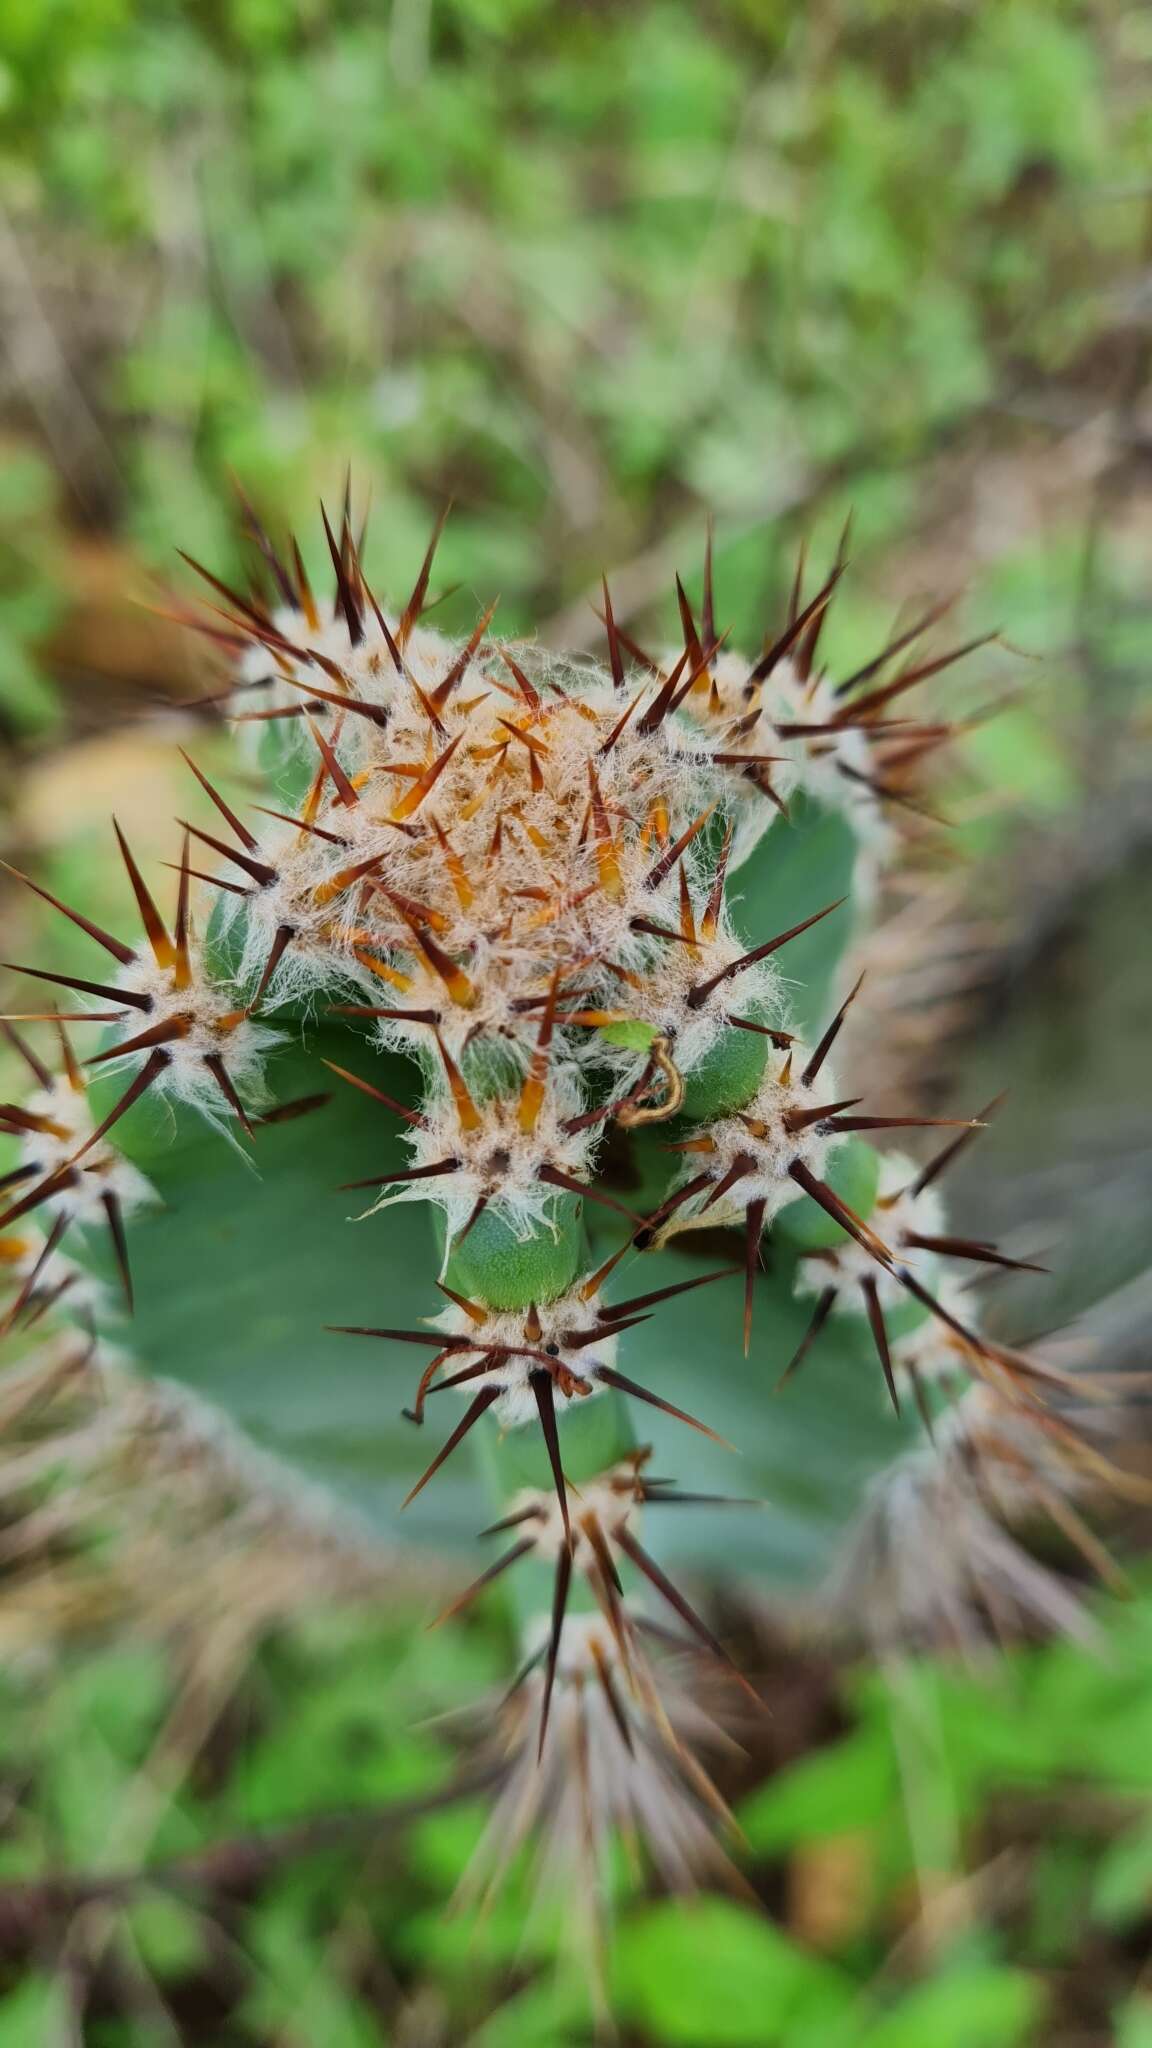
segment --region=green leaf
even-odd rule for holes
[[[848,1985],[836,1970],[797,1948],[766,1918],[718,1898],[704,1896],[690,1901],[665,1902],[632,1915],[621,1927],[610,1962],[613,2006],[619,2016],[646,2028],[670,2048],[764,2048],[784,2038],[793,2023],[832,2024],[848,2004]]]
[[[1104,1849],[1097,1866],[1092,1889],[1091,1910],[1093,1918],[1110,1926],[1123,1926],[1144,1916],[1152,1899],[1152,1823],[1144,1821],[1124,1832]]]
[[[877,1726],[860,1729],[848,1738],[810,1756],[776,1776],[742,1804],[739,1815],[740,1825],[752,1849],[762,1854],[786,1850],[802,1843],[821,1840],[883,1823],[899,1805],[900,1793],[895,1762],[886,1731]]]
[[[204,1959],[205,1937],[199,1915],[178,1899],[157,1892],[139,1897],[126,1909],[125,1918],[128,1932],[146,1968],[161,1982],[168,1982],[191,1974]]]
[[[294,1713],[277,1724],[241,1763],[229,1791],[228,1818],[242,1826],[263,1826],[322,1809],[326,1803],[350,1809],[377,1806],[430,1788],[443,1773],[443,1759],[431,1741],[404,1734],[392,1722],[377,1679],[374,1697],[362,1671],[357,1689],[360,1697],[336,1701],[336,1710],[320,1695],[302,1700]]]
[[[0,618],[0,720],[9,723],[17,733],[39,735],[50,731],[61,722],[61,710],[54,690],[34,660]]]
[[[963,752],[989,786],[994,787],[1007,807],[1013,798],[1020,807],[1042,814],[1059,815],[1075,800],[1076,782],[1070,748],[1062,748],[1052,731],[1050,707],[1046,706],[1044,716],[1023,706],[999,711],[993,721],[978,725],[964,737]]]
[[[373,2014],[338,1973],[337,1947],[313,1935],[291,1902],[274,1901],[259,1908],[249,1922],[249,1937],[261,1973],[256,1987],[244,2000],[243,2017],[256,2042],[284,2036],[324,2044],[324,2048],[385,2048],[385,2038]]]
[[[0,2048],[29,2048],[32,2043],[48,2043],[67,2040],[72,2032],[71,2003],[67,1986],[62,1979],[31,1975],[16,1990],[0,2000]]]
[[[548,1965],[535,1983],[505,2003],[470,2036],[470,2048],[570,2048],[573,2043],[583,2044],[588,2038],[591,1984],[582,1974]]]
[[[1041,1980],[1015,1969],[979,1966],[945,1971],[904,1998],[895,2010],[861,2036],[862,2048],[936,2048],[1014,2048],[1036,2038],[1035,2031],[1047,2001]]]
[[[1152,1997],[1136,1992],[1116,2014],[1115,2048],[1152,2048]]]

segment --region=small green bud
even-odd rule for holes
[[[736,1113],[750,1102],[760,1086],[772,1047],[770,1038],[732,1026],[725,1030],[702,1060],[685,1077],[685,1091],[681,1115],[694,1122],[707,1122]]]
[[[518,1238],[510,1222],[494,1207],[482,1212],[461,1242],[450,1252],[445,1277],[447,1284],[484,1306],[499,1310],[514,1310],[554,1300],[571,1286],[584,1262],[583,1203],[577,1196],[560,1193],[551,1204],[547,1220],[525,1240]]]
[[[609,1025],[601,1026],[600,1036],[611,1044],[630,1050],[643,1052],[648,1051],[658,1034],[655,1027],[639,1018],[623,1018]]]

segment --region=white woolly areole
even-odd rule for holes
[[[602,1532],[610,1550],[621,1528],[636,1536],[640,1519],[640,1489],[635,1460],[624,1462],[579,1485],[567,1481],[573,1569],[597,1571],[598,1555],[588,1534],[589,1526]],[[509,1500],[507,1514],[525,1517],[518,1534],[532,1541],[537,1556],[554,1564],[570,1542],[556,1493],[527,1488]]]
[[[966,1384],[971,1376],[971,1352],[959,1335],[935,1315],[928,1314],[923,1322],[908,1334],[892,1339],[890,1347],[894,1367],[916,1375],[926,1382],[953,1383],[960,1381]],[[973,1295],[954,1274],[944,1268],[939,1275],[933,1291],[941,1307],[972,1330],[979,1326],[979,1314]]]
[[[231,1082],[240,1094],[262,1095],[262,1069],[266,1053],[281,1041],[280,1034],[244,1014],[242,1000],[231,983],[209,979],[202,953],[190,947],[190,978],[186,987],[179,987],[173,970],[142,955],[118,973],[116,986],[148,999],[148,1011],[133,1007],[123,1023],[113,1027],[117,1039],[130,1039],[142,1032],[173,1025],[173,1035],[156,1048],[166,1060],[153,1084],[161,1093],[190,1104],[214,1121],[233,1118],[235,1114],[204,1063],[207,1056],[223,1059]],[[136,1071],[151,1057],[151,1049],[145,1048],[104,1063],[118,1073],[129,1060]]]
[[[41,1230],[21,1230],[20,1235],[0,1235],[0,1284],[9,1279],[16,1294],[33,1273],[37,1273],[35,1286],[28,1302],[29,1316],[34,1316],[38,1304],[61,1301],[70,1313],[106,1314],[109,1306],[108,1291],[99,1280],[58,1248],[43,1258],[47,1237]]]
[[[271,613],[274,630],[300,652],[299,657],[253,644],[238,660],[235,685],[227,706],[228,714],[241,722],[240,729],[250,749],[257,749],[271,728],[283,753],[309,752],[311,744],[304,716],[268,720],[250,715],[293,711],[307,705],[309,718],[327,734],[340,716],[338,709],[293,684],[312,685],[328,694],[340,688],[319,662],[306,657],[314,651],[338,665],[352,686],[348,693],[386,709],[407,693],[408,685],[395,667],[381,627],[370,608],[365,611],[363,637],[354,645],[343,612],[331,597],[316,595],[317,626],[311,625],[304,611],[282,604]],[[417,626],[408,641],[404,657],[410,672],[426,687],[434,686],[450,665],[457,649],[435,630]],[[390,631],[395,635],[399,621],[385,613]]]
[[[755,1096],[743,1111],[694,1128],[688,1140],[710,1141],[710,1150],[685,1152],[677,1184],[682,1185],[706,1170],[715,1186],[740,1165],[743,1169],[727,1194],[710,1203],[711,1189],[703,1188],[665,1228],[665,1236],[705,1223],[712,1228],[740,1218],[751,1203],[763,1200],[765,1228],[783,1207],[804,1193],[788,1171],[798,1158],[815,1178],[823,1178],[829,1154],[840,1139],[817,1121],[793,1132],[785,1120],[835,1100],[836,1083],[826,1062],[811,1086],[800,1079],[809,1054],[797,1040],[778,1069],[774,1056]]]
[[[787,1009],[780,970],[773,957],[757,962],[717,986],[701,1004],[690,1001],[696,988],[742,956],[751,944],[736,937],[725,914],[713,945],[706,950],[670,944],[653,964],[641,988],[621,988],[621,1005],[667,1041],[671,1057],[682,1075],[689,1077],[733,1028],[729,1016],[748,1016],[783,1024]],[[601,1043],[596,1049],[599,1058],[629,1080],[634,1080],[646,1064],[648,1054]]]
[[[101,1140],[81,1157],[68,1183],[43,1203],[51,1217],[66,1216],[71,1223],[107,1225],[102,1196],[112,1194],[125,1212],[158,1198],[149,1181],[106,1140]],[[62,1076],[48,1088],[36,1090],[23,1105],[31,1115],[47,1120],[55,1129],[27,1134],[20,1142],[20,1164],[34,1167],[46,1179],[65,1173],[77,1152],[97,1127],[85,1095]]]
[[[777,813],[774,805],[756,787],[755,777],[762,774],[784,804],[799,789],[815,800],[849,816],[859,839],[882,857],[895,840],[877,795],[857,778],[875,776],[875,763],[866,731],[844,727],[836,733],[801,735],[779,730],[793,725],[827,725],[842,717],[846,708],[827,675],[817,672],[805,680],[790,657],[782,657],[763,681],[753,680],[754,663],[735,651],[723,650],[684,703],[685,714],[707,734],[716,751],[745,757],[774,757],[761,768],[729,765],[726,773],[738,789],[739,821],[734,850],[734,865],[746,859]]]
[[[369,1215],[397,1200],[434,1201],[444,1210],[450,1237],[462,1228],[482,1195],[523,1243],[548,1223],[555,1205],[556,1189],[538,1177],[541,1168],[550,1166],[578,1179],[587,1179],[600,1134],[596,1127],[576,1132],[565,1131],[565,1122],[579,1112],[583,1099],[575,1071],[560,1067],[550,1074],[534,1128],[526,1133],[520,1126],[517,1095],[494,1098],[474,1106],[476,1121],[466,1125],[449,1093],[430,1095],[423,1105],[424,1126],[407,1132],[415,1167],[455,1160],[455,1171],[442,1176],[398,1184],[385,1190]]]
[[[475,1343],[452,1349],[444,1364],[443,1377],[448,1378],[474,1365],[479,1365],[494,1352],[507,1351],[506,1357],[493,1357],[491,1367],[464,1382],[458,1391],[470,1400],[487,1387],[501,1390],[494,1410],[502,1426],[514,1427],[538,1420],[539,1411],[531,1383],[532,1373],[548,1372],[557,1406],[590,1398],[605,1389],[597,1377],[600,1366],[614,1367],[619,1339],[609,1334],[575,1346],[571,1339],[595,1330],[599,1313],[595,1299],[588,1303],[571,1294],[537,1308],[538,1335],[524,1311],[486,1311],[482,1325],[453,1303],[430,1326],[452,1336],[473,1339]]]
[[[619,1652],[603,1615],[585,1612],[570,1612],[565,1616],[556,1663],[557,1684],[579,1684],[596,1673],[597,1655],[607,1658],[608,1669],[615,1670],[619,1665]],[[526,1657],[545,1650],[551,1637],[551,1617],[542,1612],[527,1619],[521,1628],[521,1644]]]
[[[935,1284],[939,1257],[907,1243],[908,1235],[938,1236],[945,1230],[946,1214],[942,1196],[932,1184],[916,1195],[911,1189],[919,1168],[905,1156],[894,1153],[881,1156],[876,1209],[867,1220],[901,1263],[925,1284]],[[799,1296],[819,1295],[829,1286],[854,1291],[865,1281],[873,1282],[881,1307],[894,1309],[910,1299],[897,1276],[884,1268],[855,1240],[849,1237],[836,1246],[798,1260],[793,1291]],[[965,1319],[971,1321],[970,1304],[965,1305]]]
[[[354,953],[357,895],[337,888],[342,873],[362,857],[350,832],[338,846],[287,825],[275,825],[266,834],[258,857],[277,871],[272,882],[251,885],[243,898],[224,896],[220,911],[220,927],[223,934],[242,923],[244,942],[236,973],[237,986],[250,992],[259,985],[282,930],[292,935],[261,999],[262,1010],[307,1000],[322,992],[327,1000],[343,980],[351,994],[372,1002],[381,984]]]

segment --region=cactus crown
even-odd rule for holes
[[[873,1150],[872,1134],[925,1120],[848,1095],[832,1074],[837,1039],[860,985],[843,968],[880,870],[923,809],[918,772],[953,729],[912,709],[912,691],[979,643],[933,651],[936,606],[841,680],[824,670],[820,636],[846,554],[813,594],[796,577],[786,618],[748,658],[718,628],[709,550],[699,611],[677,583],[682,644],[653,657],[622,631],[604,585],[605,665],[494,639],[490,607],[461,644],[426,623],[438,527],[407,602],[390,612],[368,586],[347,500],[337,531],[324,519],[334,583],[326,597],[246,510],[261,577],[234,591],[206,571],[212,614],[187,613],[231,664],[224,706],[266,788],[245,814],[188,762],[216,816],[183,829],[173,914],[164,913],[116,827],[143,934],[125,942],[31,881],[112,963],[83,976],[27,968],[79,1006],[33,1014],[57,1034],[61,1065],[19,1037],[32,1091],[0,1109],[13,1152],[0,1223],[10,1334],[49,1314],[88,1322],[93,1369],[136,1270],[140,1362],[211,1395],[277,1454],[380,1519],[416,1497],[471,1436],[510,1542],[447,1614],[506,1572],[519,1609],[524,1663],[500,1725],[512,1761],[492,1843],[518,1839],[526,1810],[583,1815],[585,1844],[639,1818],[670,1876],[699,1851],[718,1803],[694,1752],[705,1719],[667,1675],[667,1626],[726,1664],[726,1649],[670,1573],[679,1519],[706,1516],[727,1428],[769,1495],[742,1553],[769,1583],[812,1577],[864,1503],[840,1582],[859,1588],[875,1618],[970,1627],[980,1605],[1050,1612],[1050,1584],[999,1525],[1001,1516],[1041,1504],[1076,1528],[1072,1496],[1093,1459],[1063,1412],[1065,1378],[981,1331],[971,1275],[1013,1263],[990,1244],[949,1234],[939,1179],[982,1120],[958,1122],[926,1164]],[[455,1389],[462,1403],[422,1473],[393,1423],[400,1402],[376,1366],[343,1417],[340,1349],[367,1339],[390,1364],[419,1357],[405,1416],[418,1425],[432,1396]],[[828,1377],[797,1413],[798,1371],[820,1339]],[[227,1180],[224,1138],[262,1164],[263,1182]],[[584,1730],[599,1764],[573,1777],[571,1730]],[[195,1301],[239,1303],[189,1336]],[[328,1440],[346,1419],[362,1451],[332,1459]],[[103,1037],[81,1063],[69,1032],[97,1021]],[[421,1263],[416,1203],[430,1206],[437,1229]],[[677,1447],[690,1478],[682,1490],[659,1471]],[[338,1165],[357,1220],[332,1213]],[[350,1291],[374,1320],[335,1324]],[[832,864],[832,901],[804,878]],[[293,1390],[303,1390],[303,1425],[285,1421]],[[812,993],[840,981],[817,1024]],[[773,922],[740,928],[766,902]]]

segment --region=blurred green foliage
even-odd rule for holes
[[[1145,1580],[1112,1632],[1108,1659],[1063,1642],[1019,1651],[981,1674],[914,1660],[845,1678],[840,1735],[771,1777],[737,1806],[745,1869],[776,1918],[744,1899],[638,1900],[623,1891],[605,1988],[619,2023],[668,2048],[1017,2048],[1057,2037],[1058,2025],[1116,2026],[1126,2048],[1146,2039],[1148,2000],[1131,1998],[1107,1941],[1145,1950],[1152,1923],[1152,1832],[1148,1823],[1152,1712],[1145,1676],[1152,1651],[1152,1582]],[[403,1840],[365,1830],[286,1860],[258,1883],[237,1888],[139,1883],[107,1906],[105,1962],[89,1983],[85,2042],[96,2048],[152,2048],[175,2038],[211,2038],[214,2048],[271,2041],[373,2048],[423,2021],[431,2038],[491,2048],[572,2048],[591,2039],[597,1997],[584,1962],[566,1951],[552,1912],[534,1907],[522,1872],[485,1918],[445,1913],[445,1900],[481,1835],[485,1808],[476,1800],[418,1822]],[[165,1796],[171,1677],[158,1654],[122,1648],[66,1666],[48,1696],[16,1674],[3,1680],[0,1786],[9,1809],[0,1884],[155,1865],[314,1814],[376,1810],[445,1781],[451,1765],[446,1709],[500,1681],[501,1651],[485,1624],[420,1639],[420,1614],[402,1599],[389,1615],[314,1621],[265,1649],[194,1761]],[[0,2048],[53,2039],[47,2020],[69,1993],[51,1969],[17,1980],[9,1965],[0,2004]],[[811,1858],[819,1885],[836,1889],[836,1857],[849,1857],[848,1910],[812,1944],[785,1906]],[[169,2033],[146,2015],[152,2004],[183,2025],[214,1999],[211,2035]]]
[[[169,566],[173,538],[223,564],[230,546],[222,484],[229,468],[280,509],[308,507],[347,453],[378,494],[377,536],[405,567],[423,542],[429,499],[457,498],[443,572],[504,593],[507,620],[519,626],[708,506],[724,529],[755,524],[832,484],[849,486],[865,543],[884,542],[909,519],[918,456],[982,412],[1036,386],[1093,340],[1117,275],[1138,250],[1152,119],[1148,97],[1121,86],[1152,59],[1140,16],[1113,0],[1005,0],[995,7],[875,0],[835,18],[788,0],[554,6],[549,0],[229,1],[152,7],[133,0],[11,0],[0,21],[0,151],[12,230],[82,258],[63,343],[121,470],[79,480],[106,495],[145,549]],[[745,605],[756,605],[761,536],[733,567]]]
[[[60,718],[55,693],[38,659],[36,649],[60,617],[63,605],[59,584],[60,535],[54,523],[55,483],[49,463],[29,450],[21,450],[0,460],[0,738],[46,737],[56,729]]]

